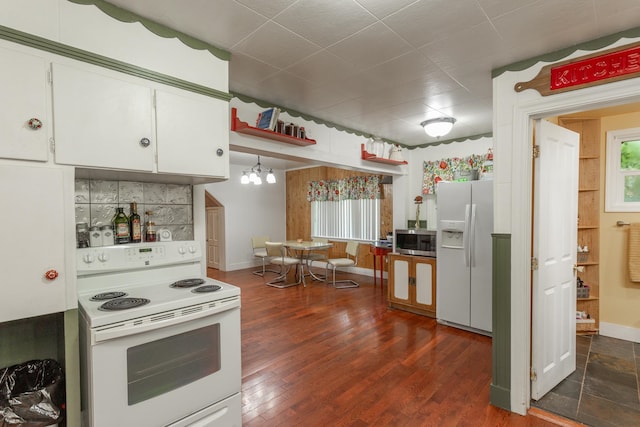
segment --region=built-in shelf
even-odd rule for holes
[[[578,230],[598,229],[599,229],[599,226],[597,225],[580,225],[579,227],[578,225]]]
[[[404,160],[400,161],[379,157],[374,154],[370,153],[365,150],[365,145],[361,143],[361,149],[362,159],[364,160],[381,163],[395,165],[405,165],[409,163]]]
[[[599,297],[591,297],[591,296],[587,298],[577,298],[577,300],[582,301],[594,301],[599,300]]]
[[[581,192],[598,191],[599,191],[599,188],[580,188],[579,191]]]
[[[590,261],[586,262],[577,262],[577,265],[582,266],[594,266],[600,264],[597,262],[593,261]]]
[[[270,130],[258,128],[251,126],[246,122],[241,121],[237,116],[237,109],[232,107],[231,130],[240,133],[254,136],[294,145],[304,146],[317,144],[315,140],[307,138],[300,138],[280,133]]]

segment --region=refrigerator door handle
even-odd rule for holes
[[[463,243],[465,260],[465,264],[468,268],[470,265],[470,249],[469,245],[470,241],[470,205],[466,203],[465,208],[465,221],[463,239]]]
[[[469,253],[470,265],[473,266],[475,265],[475,258],[474,254],[475,246],[476,222],[476,209],[477,205],[475,203],[471,205],[470,231],[469,242]]]

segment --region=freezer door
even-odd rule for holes
[[[471,182],[462,183],[438,183],[437,200],[437,207],[438,229],[437,234],[436,317],[445,321],[467,326],[470,322],[470,301],[469,283],[470,277],[468,244],[469,240],[468,236],[469,224],[467,220],[467,212],[470,213],[471,203]],[[454,222],[463,222],[462,230],[462,245],[446,244],[447,239],[443,239],[443,229],[451,229]]]
[[[491,234],[493,230],[493,181],[473,181],[471,190],[472,196],[472,212],[470,229],[474,230],[470,240],[471,271],[470,292],[471,303],[470,308],[470,326],[477,329],[492,332],[492,241]]]

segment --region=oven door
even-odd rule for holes
[[[187,315],[157,322],[161,327],[150,327],[137,319],[141,326],[140,333],[129,329],[125,335],[104,330],[104,336],[94,330],[86,330],[84,334],[86,363],[84,363],[83,394],[86,399],[83,415],[88,425],[95,427],[132,426],[166,426],[202,411],[241,391],[240,301],[234,307],[221,311],[213,309],[211,314],[201,311],[196,315]],[[241,424],[241,412],[237,409],[238,413],[227,418],[226,425]],[[234,424],[228,424],[228,419],[234,419]],[[213,423],[201,425],[222,425]]]

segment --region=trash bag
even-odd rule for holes
[[[5,368],[0,369],[0,427],[42,427],[56,424],[64,419],[64,408],[65,392],[63,371],[59,363],[51,359],[33,360]]]

